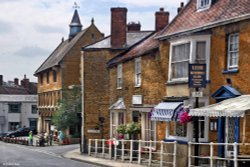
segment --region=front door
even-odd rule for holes
[[[232,117],[226,117],[225,120],[226,120],[225,135],[225,143],[227,143],[231,144],[235,142],[238,142],[239,131],[238,130],[238,118]],[[234,150],[233,145],[225,145],[225,156],[227,157],[231,157],[235,154],[233,154]]]

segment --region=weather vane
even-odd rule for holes
[[[78,6],[78,5],[75,1],[74,4],[73,8],[76,9],[80,8],[80,6]]]

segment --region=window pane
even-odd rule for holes
[[[206,63],[206,60],[205,62],[206,58],[206,54],[205,56],[206,50],[206,42],[204,41],[199,41],[201,42],[197,42],[196,45],[196,62],[199,63]]]
[[[176,132],[175,130],[176,135],[174,136],[185,137],[186,137],[187,133],[187,124],[186,123],[184,124],[183,125],[177,122],[176,123]]]
[[[229,35],[228,44],[228,67],[229,69],[236,68],[237,68],[238,64],[239,57],[238,52],[239,54],[239,35],[237,34],[231,34],[233,35]]]

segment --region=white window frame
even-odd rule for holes
[[[173,47],[175,46],[187,43],[191,43],[190,44],[189,63],[195,63],[196,55],[196,43],[198,42],[202,42],[202,41],[206,42],[206,51],[205,53],[206,57],[206,61],[207,67],[206,65],[207,78],[205,79],[209,80],[209,76],[210,60],[210,51],[211,39],[211,35],[202,35],[198,36],[191,36],[184,38],[173,40],[170,41],[170,47],[169,56],[170,54],[169,62],[168,79],[168,83],[182,82],[186,82],[188,81],[188,77],[184,78],[172,78],[172,70],[171,63],[172,65]]]
[[[141,57],[137,58],[135,60],[134,72],[135,76],[135,87],[140,87],[141,85]]]
[[[122,69],[122,64],[119,64],[117,67],[117,89],[122,89],[123,81],[122,73],[123,69],[122,71],[123,67]]]
[[[151,121],[149,117],[148,116],[148,112],[141,112],[141,127],[142,125],[141,129],[142,133],[141,136],[142,140],[148,141],[152,139],[147,138],[151,135],[152,135],[153,141],[156,141],[156,121]],[[147,134],[149,131],[150,135],[148,137]],[[151,125],[148,124],[150,123]]]
[[[233,33],[235,34],[230,34],[228,37],[228,46],[227,61],[227,69],[230,70],[234,69],[238,69],[239,58],[239,33]],[[235,42],[238,44],[238,46],[237,50],[230,50],[230,45],[232,44],[231,42],[231,38],[235,36],[236,36],[238,37],[238,41]],[[232,55],[231,54],[233,53],[237,53],[237,61],[235,65],[230,65],[230,60],[232,59]]]
[[[171,140],[191,141],[195,142],[194,141],[196,140],[193,138],[193,132],[194,128],[193,126],[193,122],[191,122],[187,123],[187,132],[186,136],[183,137],[179,136],[170,135],[170,122],[167,122],[166,133],[166,139]],[[204,138],[199,138],[199,142],[208,142],[209,138],[209,120],[206,116],[205,119],[205,126],[204,124],[205,129]],[[194,108],[194,106],[192,106],[195,102],[195,98],[192,99],[184,101],[184,106],[186,106],[190,104],[193,104],[189,107]],[[200,101],[198,102],[206,104],[205,105],[205,106],[209,104],[209,98],[207,97],[203,97],[199,99]],[[174,130],[176,127],[176,122],[174,122]]]
[[[118,138],[118,134],[117,130],[118,126],[122,123],[119,123],[119,114],[123,114],[123,124],[126,124],[126,113],[125,111],[127,110],[111,110],[110,115],[110,138]],[[114,122],[112,121],[114,120]],[[113,118],[114,116],[114,119]]]
[[[197,7],[198,11],[209,9],[212,3],[212,0],[197,0]]]

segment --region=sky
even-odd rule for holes
[[[24,74],[33,82],[37,82],[37,78],[33,74],[59,44],[62,38],[67,39],[69,32],[69,26],[74,10],[74,2],[76,2],[80,8],[78,10],[83,29],[87,27],[91,24],[91,19],[94,18],[95,24],[101,32],[103,32],[106,36],[110,35],[110,7],[125,7],[128,9],[127,16],[127,21],[141,22],[141,30],[154,30],[155,17],[154,15],[161,7],[170,12],[170,21],[177,15],[177,9],[180,5],[180,1],[185,3],[189,0],[0,0],[0,4],[1,8],[0,13],[0,75],[3,75],[4,81],[12,81],[16,78],[23,79]]]

